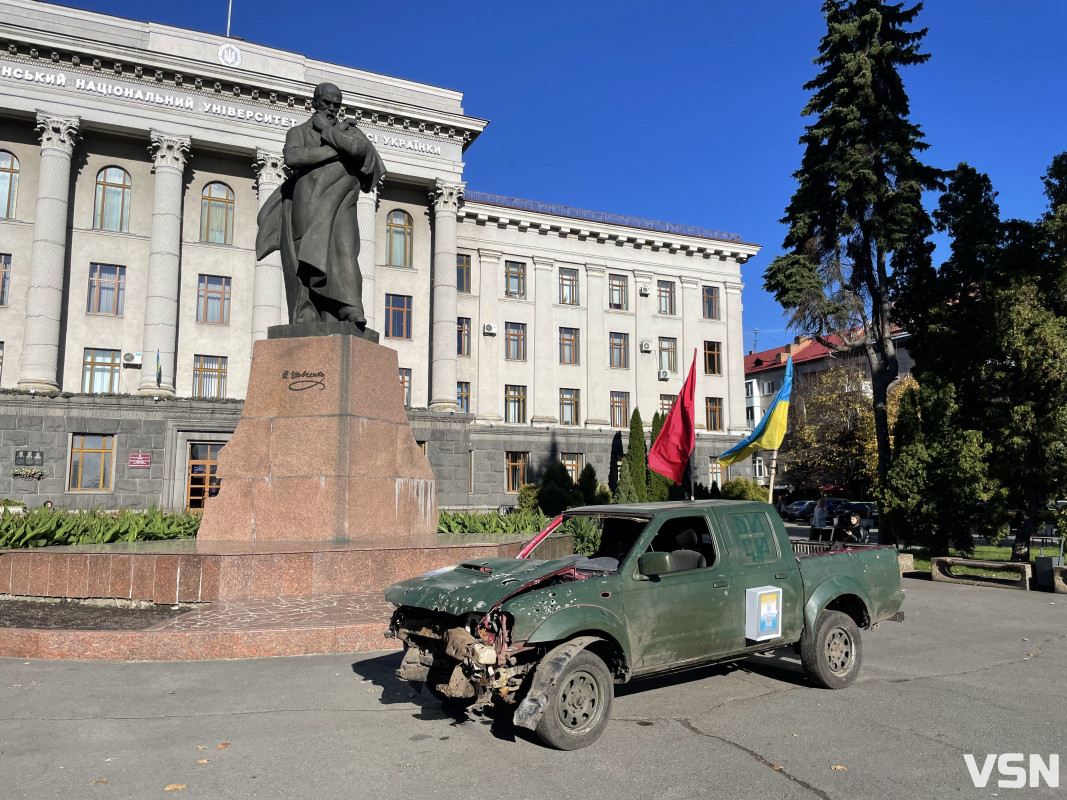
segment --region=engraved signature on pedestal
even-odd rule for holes
[[[318,386],[320,391],[325,389],[325,372],[313,372],[294,370],[287,370],[282,372],[282,378],[290,381],[288,388],[291,391],[304,391]]]

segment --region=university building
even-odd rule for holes
[[[368,323],[399,356],[398,384],[380,391],[402,391],[414,430],[435,469],[441,507],[495,507],[513,503],[519,484],[535,480],[550,459],[561,459],[576,475],[589,462],[606,483],[625,444],[630,413],[638,407],[645,421],[669,408],[697,351],[697,481],[715,480],[711,457],[733,445],[746,431],[740,267],[760,249],[736,235],[499,196],[465,186],[463,169],[488,123],[465,112],[459,92],[340,66],[226,37],[24,0],[0,0],[0,496],[74,507],[201,507],[218,454],[240,417],[254,344],[274,325],[288,323],[279,256],[255,259],[256,213],[286,177],[281,151],[287,129],[309,118],[314,85],[327,80],[343,89],[345,115],[374,141],[389,171],[374,192],[359,197],[361,264]]]

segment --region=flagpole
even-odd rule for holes
[[[775,480],[777,464],[778,449],[776,447],[772,452],[769,476],[768,499],[768,503],[773,505],[774,482]]]
[[[231,19],[232,13],[232,0],[229,0],[228,6],[227,23],[226,35],[228,39],[230,36]]]

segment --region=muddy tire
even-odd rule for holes
[[[614,689],[612,677],[603,661],[591,652],[582,651],[571,660],[548,693],[548,701],[535,733],[546,743],[560,750],[576,750],[593,744],[603,733],[609,723]]]
[[[807,677],[819,687],[830,689],[842,689],[853,683],[860,670],[862,659],[862,649],[860,632],[853,619],[842,612],[826,610],[818,617],[813,635],[805,626],[800,643],[801,660]]]

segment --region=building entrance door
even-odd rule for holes
[[[206,497],[215,497],[219,490],[220,480],[216,475],[218,454],[225,443],[195,443],[189,443],[186,498],[185,508],[190,509],[203,509]]]

